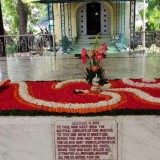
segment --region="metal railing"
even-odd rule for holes
[[[143,32],[131,32],[130,34],[130,38],[125,38],[127,37],[122,34],[118,35],[112,35],[112,44],[115,44],[116,47],[120,54],[121,53],[154,53],[158,53],[160,56],[160,31],[146,31],[145,34],[145,47],[144,49],[143,42],[143,33],[145,32],[141,31]]]
[[[42,55],[46,55],[49,51],[50,55],[56,55],[55,35],[53,34],[28,34],[26,35],[8,35],[0,36],[0,54],[1,56],[5,48],[5,52],[6,56],[23,56]],[[143,33],[145,32],[141,31],[143,32],[131,32],[132,36],[129,41],[126,37],[122,36],[115,36],[114,34],[114,38],[111,44],[115,44],[116,48],[118,49],[120,53],[144,53],[145,50],[145,53],[158,53],[160,56],[160,31],[146,31],[145,34],[145,43],[146,47],[144,48],[142,45],[143,37]]]
[[[55,55],[56,51],[55,39],[55,35],[51,34],[29,34],[25,35],[8,35],[0,36],[0,54],[2,54],[5,48],[5,55],[8,56],[29,56],[37,54],[40,55],[44,55],[46,51],[51,52]]]
[[[144,31],[140,31],[142,32],[132,32],[130,33],[134,36],[132,37],[134,38],[130,39],[130,50],[132,54],[132,52],[137,53],[135,52],[143,53],[145,50],[145,53],[159,53],[160,55],[160,31],[145,31],[145,47],[144,49],[143,42],[143,35]]]

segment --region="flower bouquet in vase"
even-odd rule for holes
[[[102,86],[103,85],[109,82],[107,81],[106,76],[106,71],[103,67],[103,62],[102,64],[103,58],[107,55],[107,51],[108,49],[106,43],[102,43],[99,47],[98,42],[98,35],[97,35],[92,47],[91,50],[86,50],[86,48],[82,48],[81,55],[81,59],[83,64],[86,64],[85,68],[84,66],[85,74],[85,78],[87,82],[93,85],[94,85],[93,82],[94,84],[93,80],[95,81],[94,77],[97,80],[99,79],[99,83],[98,80],[97,83]]]

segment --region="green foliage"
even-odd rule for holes
[[[13,54],[17,52],[18,50],[18,46],[15,42],[11,42],[7,44],[6,45],[6,53],[9,54]]]
[[[65,35],[62,39],[61,43],[62,41],[62,47],[64,52],[67,52],[67,48],[68,49],[72,48],[72,42],[70,41],[69,40],[67,36]]]
[[[143,18],[143,10],[140,10],[139,13],[141,18]]]
[[[160,30],[160,12],[158,8],[156,7],[155,7],[151,10],[148,8],[146,12],[146,16],[148,20],[148,21],[147,28],[148,26],[147,30]]]
[[[104,115],[110,116],[131,115],[155,115],[160,116],[160,111],[158,110],[151,110],[153,109],[147,110],[142,109],[144,110],[137,109],[139,110],[133,109],[135,110],[129,109],[114,109],[116,110],[112,110],[98,113],[89,113],[84,115],[84,113],[69,113],[71,114],[65,113],[48,112],[44,111],[36,110],[28,111],[30,110],[25,111],[19,110],[0,111],[0,116],[58,116],[71,117],[75,116],[84,118],[82,117],[86,116],[84,117],[102,116],[106,116]]]
[[[100,79],[99,84],[102,85],[107,83],[107,80],[105,76],[105,70],[101,67],[95,72],[96,71],[92,71],[91,66],[90,68],[86,68],[86,71],[85,78],[88,83],[92,84],[93,77],[94,79],[96,76],[96,74],[99,79]]]
[[[1,0],[2,4],[2,10],[4,25],[5,25],[9,26],[9,30],[10,30],[12,34],[13,32],[17,33],[18,29],[18,18],[17,7],[17,3],[15,3],[15,0],[6,0],[8,1],[4,0]]]
[[[149,3],[148,9],[151,10],[156,7],[159,11],[160,9],[160,0],[149,0],[149,1],[148,5]]]
[[[46,19],[47,15],[47,7],[48,6],[37,3],[36,4],[34,3],[29,3],[28,6],[29,10],[27,11],[29,11],[28,18],[31,24],[36,24]]]
[[[2,4],[2,9],[4,25],[9,27],[9,34],[17,34],[19,31],[19,20],[17,4],[17,0],[1,0]],[[28,31],[32,30],[33,32],[32,27],[33,25],[43,20],[47,17],[47,12],[46,5],[42,5],[37,3],[25,3],[25,5],[28,15],[28,24],[27,29]],[[26,2],[29,0],[25,1]]]
[[[96,36],[96,37],[94,41],[92,49],[94,50],[95,49],[99,46],[99,34],[100,34],[99,32]]]
[[[160,30],[160,0],[149,0],[148,3],[148,8],[146,10],[146,14],[145,12],[146,16],[147,20],[148,18],[148,22],[146,24],[146,30],[151,31],[149,30],[154,31]],[[142,9],[139,13],[142,19],[143,19],[143,11]]]

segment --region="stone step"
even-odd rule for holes
[[[93,44],[95,40],[96,36],[97,35],[87,35],[85,36],[79,36],[77,39],[77,43],[76,44],[80,45],[89,44]],[[112,44],[112,42],[111,35],[99,35],[98,39],[98,43],[100,44],[103,43]]]
[[[88,38],[89,39],[95,39],[96,37],[96,35],[85,35],[83,36],[78,36],[78,39],[82,39],[80,38],[84,39]],[[100,35],[97,37],[102,38],[108,38],[106,39],[110,38],[108,39],[112,38],[112,35]]]
[[[95,41],[91,41],[85,40],[86,41],[78,40],[76,44],[79,45],[89,44],[93,44],[94,42]],[[108,40],[101,40],[97,43],[102,44],[100,43],[112,44],[112,41]]]
[[[87,39],[82,38],[78,38],[77,41],[83,42],[87,42],[85,41],[90,42],[94,42],[95,40],[96,39],[91,39],[85,38]],[[105,41],[111,41],[111,39],[109,38],[101,38],[97,40],[100,42]]]

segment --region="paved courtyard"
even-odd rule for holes
[[[39,81],[63,80],[72,79],[84,78],[83,66],[80,59],[71,55],[63,54],[55,56],[57,57],[52,56],[26,57],[20,58],[14,57],[4,58],[0,58],[0,81],[8,78],[14,81],[23,81],[25,80],[34,81],[38,80]],[[141,55],[137,56],[129,55],[124,55],[122,54],[118,56],[109,56],[104,59],[104,68],[108,71],[107,78],[112,79],[119,79],[124,77],[135,78],[160,78],[160,56],[152,55],[154,56],[145,56]]]

